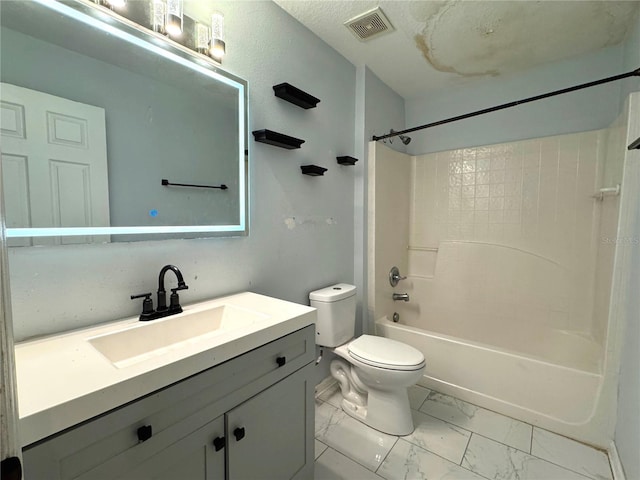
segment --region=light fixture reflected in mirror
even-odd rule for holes
[[[204,24],[200,23],[196,23],[195,30],[195,41],[196,49],[199,53],[203,54],[207,54],[209,50],[210,35],[210,31],[208,26]]]
[[[101,5],[105,6],[114,10],[118,10],[123,9],[126,5],[126,0],[94,0],[96,4],[97,3]]]
[[[165,0],[152,0],[151,12],[152,12],[151,18],[152,22],[153,30],[160,33],[165,34],[166,7]]]
[[[223,56],[225,55],[226,49],[224,38],[224,15],[220,12],[215,12],[212,14],[211,27],[210,55],[217,61],[221,61]]]
[[[166,14],[165,31],[170,36],[178,37],[181,36],[183,29],[183,0],[167,0],[166,5]]]

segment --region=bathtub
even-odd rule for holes
[[[562,365],[560,361],[549,361],[537,358],[535,354],[518,352],[444,334],[424,330],[405,324],[391,322],[386,316],[376,320],[376,334],[400,341],[419,349],[426,358],[426,369],[423,377],[417,384],[546,429],[604,448],[608,448],[610,439],[603,433],[608,431],[610,406],[616,399],[606,392],[613,389],[605,388],[605,377],[591,361],[584,364],[591,368]]]

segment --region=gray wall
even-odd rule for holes
[[[606,127],[618,116],[621,82],[616,82],[527,104],[450,124],[436,127],[412,134],[414,138],[408,149],[411,154],[421,154],[471,146],[485,145],[597,129]],[[623,46],[619,45],[568,60],[535,67],[519,73],[484,79],[465,86],[427,93],[419,98],[407,100],[405,106],[407,128],[432,122],[513,101],[622,73],[624,69],[622,64]]]
[[[640,318],[637,311],[632,311],[628,317],[625,335],[625,343],[622,354],[618,392],[619,396],[618,405],[617,424],[615,434],[615,443],[628,480],[640,478],[640,459],[638,455],[638,447],[640,443],[640,415],[639,411],[640,401],[640,348]],[[640,14],[634,30],[625,43],[624,57],[626,70],[632,70],[640,67]],[[628,288],[632,296],[637,294],[640,283],[640,250],[636,245],[631,256],[632,260],[630,267],[632,271]],[[634,79],[626,84],[623,88],[621,102],[625,100],[628,92],[640,90],[640,79]],[[635,220],[640,226],[640,217]]]
[[[217,2],[217,8],[225,12],[228,54],[225,60],[225,68],[250,81],[250,130],[268,128],[305,139],[301,150],[290,151],[250,141],[250,235],[246,238],[202,239],[46,248],[23,248],[10,250],[11,281],[15,328],[17,339],[89,325],[139,313],[141,304],[128,299],[130,294],[156,290],[158,272],[164,264],[173,263],[181,269],[190,288],[180,296],[186,303],[248,290],[308,305],[308,292],[335,282],[353,282],[354,220],[354,168],[336,165],[335,155],[354,155],[355,67],[270,1],[253,2]],[[320,98],[321,102],[316,109],[304,110],[275,97],[271,86],[282,82],[289,82]],[[330,168],[324,177],[302,176],[299,165],[312,163]],[[260,25],[269,25],[269,29],[255,27],[247,18],[260,19]]]

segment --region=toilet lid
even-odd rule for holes
[[[348,352],[354,358],[366,364],[382,368],[397,370],[416,370],[423,367],[425,363],[424,355],[418,350],[406,344],[390,339],[383,337],[368,335],[363,335],[348,344]]]

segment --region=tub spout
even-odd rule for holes
[[[409,302],[410,299],[408,294],[406,293],[393,293],[393,295],[392,297],[394,301],[398,301],[401,300],[407,302]]]

